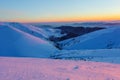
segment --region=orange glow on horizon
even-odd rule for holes
[[[99,16],[91,16],[81,17],[77,16],[71,17],[63,17],[59,18],[61,17],[56,18],[52,18],[46,19],[48,18],[42,19],[27,19],[21,18],[23,19],[17,19],[9,20],[9,22],[25,22],[23,23],[28,22],[37,22],[35,23],[40,22],[81,22],[94,21],[109,21],[120,20],[120,15],[118,16],[119,15],[108,16],[110,15],[104,16],[100,15],[102,16],[97,17]]]

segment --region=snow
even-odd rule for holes
[[[110,64],[106,63],[90,62],[79,61],[65,60],[59,60],[43,59],[23,58],[10,58],[0,57],[0,80],[120,80],[120,65],[118,64]]]
[[[46,40],[49,39],[50,36],[60,37],[65,35],[61,34],[61,30],[52,28],[53,27],[41,27],[35,26],[28,24],[19,23],[15,22],[10,22],[6,23],[3,24],[10,26],[11,26],[25,32],[30,34],[39,38],[39,37]]]
[[[104,62],[115,63],[120,64],[120,49],[100,49],[96,50],[64,50],[57,52],[59,53],[53,54],[54,55],[50,57],[52,58],[59,59],[63,59],[76,60],[91,61]]]
[[[54,46],[45,40],[39,37],[39,38],[30,34],[19,29],[15,27],[8,25],[0,25],[0,56],[7,56],[22,57],[48,57],[52,54],[57,50]]]
[[[70,39],[60,42],[61,46],[62,44],[62,49],[72,50],[87,49],[101,49],[116,48],[120,48],[120,36],[119,38],[120,32],[120,27],[114,27],[112,28],[103,29],[98,31],[97,31],[86,34],[82,36],[77,37]]]
[[[57,37],[61,37],[65,35],[66,34],[61,34],[61,31],[62,30],[53,28],[49,27],[51,28],[46,27],[42,27],[42,28],[44,32],[45,35],[46,33],[47,37],[48,38],[52,36]],[[41,28],[40,26],[39,28]]]
[[[51,42],[47,39],[51,36],[61,37],[62,36],[61,31],[56,29],[50,28],[45,28],[37,27],[27,24],[3,22],[1,22],[0,25],[0,76],[0,80],[120,80],[120,37],[119,39],[120,31],[120,27],[110,27],[106,29],[101,30],[89,33],[82,36],[77,37],[60,42],[60,46],[61,44],[63,50],[60,50],[56,49],[52,42]],[[53,59],[47,59],[49,58],[55,58]]]
[[[45,31],[41,28],[38,28],[34,26],[27,24],[20,23],[14,22],[10,22],[6,23],[6,25],[11,26],[25,32],[30,34],[39,38],[39,37],[43,39],[46,39],[48,37],[46,33],[45,35]]]

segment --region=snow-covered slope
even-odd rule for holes
[[[7,23],[6,24],[6,25],[11,26],[25,32],[37,37],[39,37],[43,39],[45,39],[49,37],[47,33],[46,35],[46,31],[45,33],[44,29],[40,28],[27,24],[20,23],[14,22],[9,22]]]
[[[59,60],[41,59],[35,59],[15,58],[2,58],[1,56],[0,61],[0,80],[120,80],[120,65],[118,64],[99,63],[93,62],[76,61],[64,60]]]
[[[119,38],[120,34],[120,27],[114,27],[112,28],[103,29],[98,31],[97,31],[86,34],[85,35],[70,39],[60,42],[62,49],[72,50],[87,49],[101,49],[120,48],[120,36]]]
[[[47,40],[52,36],[56,37],[60,37],[64,35],[62,33],[61,35],[61,30],[53,28],[54,27],[41,27],[35,26],[28,24],[19,23],[15,22],[10,22],[6,23],[3,24],[10,26],[11,26],[25,32],[30,34],[39,38],[39,37],[43,39]]]
[[[100,49],[98,50],[63,50],[57,53],[52,55],[51,58],[58,59],[63,59],[76,60],[91,61],[103,62],[116,63],[120,63],[120,49]]]
[[[44,40],[40,37],[37,37],[32,35],[28,32],[24,31],[26,29],[22,30],[19,28],[23,28],[21,26],[18,28],[14,26],[10,25],[7,25],[3,24],[5,25],[0,25],[0,56],[8,56],[23,57],[48,57],[57,50],[53,45]]]

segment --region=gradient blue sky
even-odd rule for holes
[[[120,0],[0,0],[0,21],[9,21],[26,22],[43,22],[66,21],[82,21],[103,20],[119,20],[120,18]]]

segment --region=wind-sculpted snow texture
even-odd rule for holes
[[[93,62],[76,61],[68,60],[58,60],[40,59],[35,59],[15,58],[0,58],[0,80],[120,80],[120,65],[116,64],[101,63]]]

